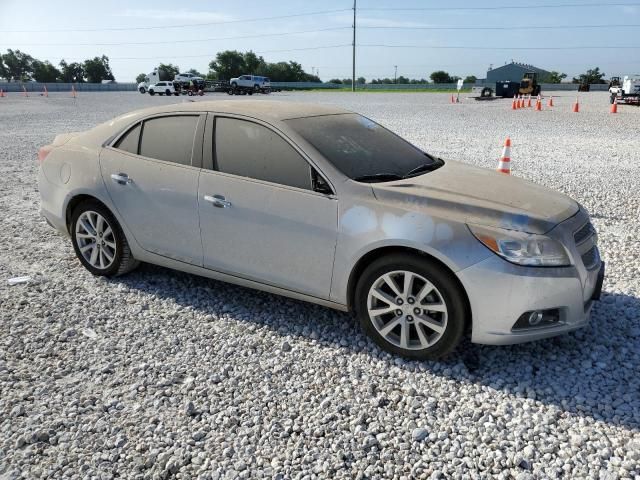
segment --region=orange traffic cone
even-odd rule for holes
[[[23,92],[22,96],[27,97],[28,97],[28,94],[25,86],[23,84],[22,89],[23,87]]]
[[[0,98],[4,98],[5,96],[5,94],[3,90],[1,88],[0,91]]]
[[[77,94],[74,86],[72,84],[71,91],[71,96],[74,98],[78,97],[77,96]]]
[[[450,102],[453,104],[456,103],[454,95],[452,93],[451,98]]]
[[[553,99],[552,95],[549,99],[548,103],[548,107],[553,107],[554,105],[553,103]]]
[[[531,99],[531,95],[528,96],[527,104],[527,108],[531,108],[532,104]]]
[[[615,98],[613,103],[612,103],[610,112],[613,114],[616,114],[617,112],[617,98]]]
[[[538,98],[536,102],[535,110],[538,111],[542,111],[542,102],[540,98]]]
[[[516,110],[517,109],[517,105],[516,96],[515,94],[512,102],[512,110]]]
[[[46,86],[45,84],[43,91],[43,96],[48,97],[48,91]]]
[[[572,110],[574,113],[578,113],[579,111],[579,102],[578,97],[576,97],[576,101],[574,105]]]
[[[509,174],[511,173],[510,162],[511,141],[509,137],[505,141],[503,150],[502,155],[499,161],[497,171],[502,173]]]

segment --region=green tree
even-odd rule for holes
[[[160,63],[158,67],[159,79],[162,81],[169,81],[174,79],[174,78],[180,71],[179,67],[170,63],[166,64]]]
[[[356,84],[365,84],[366,82],[366,81],[365,77],[358,77],[356,80]]]
[[[146,77],[147,77],[147,74],[143,73],[141,73],[137,75],[135,80],[137,84],[138,83],[144,82]]]
[[[469,75],[464,79],[464,83],[468,83],[475,84],[477,77],[473,75]]]
[[[337,84],[341,84],[343,83],[341,79],[335,78],[336,79],[332,79],[327,82],[329,83]]]
[[[33,72],[33,77],[36,81],[46,83],[50,83],[55,82],[61,77],[61,72],[53,65],[48,61],[43,62],[38,60],[34,60],[32,64]]]
[[[585,73],[573,78],[573,83],[584,84],[605,84],[604,76],[606,75],[603,71],[601,74],[599,67],[595,67],[594,69],[590,69]]]
[[[210,62],[209,68],[217,73],[218,78],[222,80],[229,80],[245,73],[246,66],[243,54],[235,50],[228,50],[220,52],[216,55],[216,59]]]
[[[96,57],[86,60],[83,65],[85,75],[90,83],[99,83],[105,80],[115,80],[109,65],[109,60],[107,56],[103,55],[100,57]]]
[[[29,80],[32,72],[32,66],[34,59],[29,55],[18,50],[14,50],[8,49],[6,54],[3,55],[3,59],[6,71],[6,76],[8,80],[21,81]]]
[[[68,64],[63,58],[59,64],[61,71],[61,78],[63,82],[70,83],[80,83],[84,82],[85,75],[83,65],[77,62],[75,62]]]
[[[245,71],[243,72],[246,74],[251,74],[262,75],[266,74],[265,69],[266,64],[262,56],[258,56],[252,51],[244,53],[243,58]]]
[[[556,71],[552,71],[549,76],[544,80],[549,83],[558,84],[562,82],[567,76],[567,74],[558,72]]]
[[[430,77],[433,82],[438,84],[445,83],[452,83],[453,81],[452,77],[445,71],[436,71],[432,73],[431,73]]]

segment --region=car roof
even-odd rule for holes
[[[164,113],[198,111],[205,111],[219,113],[237,114],[267,121],[280,121],[295,118],[352,113],[347,110],[337,107],[312,103],[262,100],[219,100],[217,101],[208,101],[181,103],[149,108],[132,112],[141,116],[151,115],[157,113]]]

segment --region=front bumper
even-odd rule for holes
[[[604,273],[604,262],[596,269],[587,272],[585,278],[581,278],[581,274],[576,267],[550,268],[535,268],[513,265],[494,255],[479,263],[458,272],[458,276],[468,295],[473,316],[472,342],[477,343],[499,345],[520,343],[554,336],[583,327],[588,323],[593,301],[599,299]],[[523,313],[531,311],[556,308],[560,310],[560,322],[551,326],[512,331],[514,324]]]

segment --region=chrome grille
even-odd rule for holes
[[[600,263],[600,259],[598,250],[596,246],[593,247],[581,256],[584,265],[588,270],[592,270],[598,267]]]
[[[578,230],[574,234],[574,240],[576,245],[580,245],[591,237],[591,236],[597,234],[592,224],[588,222]]]

